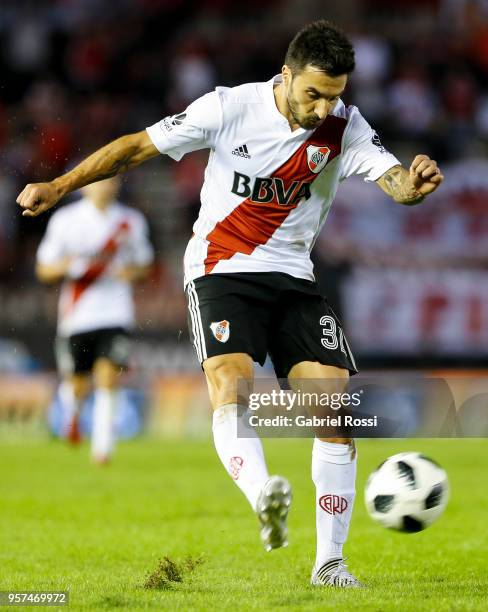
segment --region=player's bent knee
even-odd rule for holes
[[[234,353],[236,354],[220,355],[209,358],[204,361],[203,366],[206,376],[218,384],[229,379],[242,378],[252,378],[253,374],[253,368],[251,356],[241,353]]]
[[[290,370],[288,377],[290,381],[297,379],[319,379],[335,381],[346,382],[349,378],[349,372],[347,369],[323,364],[318,362],[310,361],[303,361],[294,365]]]
[[[89,388],[89,376],[85,374],[73,374],[69,379],[69,383],[71,384],[74,396],[78,399],[82,399],[88,394]]]
[[[121,368],[110,360],[105,358],[100,358],[95,362],[93,371],[95,387],[100,388],[111,389],[116,388],[119,384],[119,377],[121,373]]]
[[[203,367],[207,380],[211,402],[214,409],[226,404],[233,403],[247,403],[250,390],[246,381],[251,381],[253,376],[253,364],[252,359],[249,355],[242,353],[234,353],[236,354],[221,355],[212,357],[204,361]]]
[[[333,366],[324,365],[318,362],[311,362],[306,361],[293,365],[287,377],[292,388],[297,384],[302,385],[303,381],[307,381],[305,386],[308,392],[319,392],[319,391],[332,393],[337,392],[342,392],[346,386],[349,380],[349,370]]]

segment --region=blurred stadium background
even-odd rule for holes
[[[268,79],[279,71],[289,39],[304,22],[325,17],[335,20],[352,36],[357,52],[357,65],[345,101],[357,105],[380,134],[383,143],[407,165],[415,153],[427,153],[438,161],[446,177],[443,187],[424,205],[411,209],[394,205],[377,189],[355,180],[343,184],[315,251],[317,275],[343,319],[360,368],[482,368],[488,356],[488,160],[488,2],[484,0],[363,0],[280,0],[233,2],[222,0],[31,0],[1,0],[0,11],[0,426],[39,429],[57,383],[52,342],[55,331],[57,289],[40,286],[34,276],[34,255],[49,216],[24,220],[14,202],[24,183],[52,179],[95,148],[124,133],[140,130],[166,115],[182,111],[189,102],[216,86]],[[200,433],[202,420],[207,420],[205,384],[187,337],[181,260],[199,205],[199,192],[207,155],[197,151],[177,164],[163,157],[125,175],[122,200],[141,209],[148,217],[158,258],[152,275],[137,291],[138,319],[133,368],[125,383],[146,395],[152,428],[170,433]]]

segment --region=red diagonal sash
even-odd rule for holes
[[[71,310],[84,293],[104,272],[115,256],[121,244],[123,239],[130,229],[129,223],[125,220],[120,222],[101,248],[94,262],[90,264],[82,276],[71,283],[71,300],[69,310]]]
[[[205,273],[209,274],[220,260],[227,260],[237,253],[251,255],[257,246],[265,244],[283,223],[292,210],[296,208],[299,202],[289,205],[281,205],[277,202],[276,195],[272,202],[260,203],[247,198],[242,202],[224,219],[216,224],[215,228],[205,237],[209,242],[205,264]],[[347,123],[345,119],[330,115],[297,150],[285,163],[272,173],[270,177],[282,179],[286,190],[292,181],[305,181],[312,183],[319,175],[314,173],[309,166],[307,156],[307,146],[312,145],[320,147],[326,145],[330,150],[328,161],[340,154],[341,148],[342,136]]]

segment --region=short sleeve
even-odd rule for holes
[[[400,164],[399,160],[384,148],[377,134],[362,116],[357,109],[353,108],[348,129],[346,133],[342,159],[341,180],[354,175],[361,175],[365,181],[375,181],[393,166]]]
[[[166,117],[146,129],[151,141],[161,153],[166,154],[178,161],[187,153],[193,151],[214,146],[216,135],[220,128],[222,121],[222,109],[218,92],[214,91],[199,98],[189,105],[185,111],[176,115]]]
[[[132,224],[131,247],[131,253],[132,263],[136,265],[143,266],[150,265],[154,259],[154,251],[149,238],[149,230],[147,222],[144,216],[137,212],[134,216]]]
[[[66,236],[63,220],[64,216],[60,210],[52,216],[48,223],[46,231],[37,250],[36,259],[39,264],[49,265],[57,262],[67,255],[65,236]]]

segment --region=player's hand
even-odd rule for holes
[[[132,282],[132,277],[131,270],[129,266],[120,266],[115,269],[113,273],[114,278],[120,281],[127,282]]]
[[[53,207],[57,203],[60,198],[58,191],[52,182],[27,184],[17,198],[16,202],[24,209],[21,215],[31,217],[37,216]]]
[[[417,155],[414,159],[409,170],[411,180],[416,190],[423,195],[428,195],[438,188],[444,179],[437,165],[436,161],[432,160],[426,155]]]
[[[151,266],[147,265],[143,265],[130,264],[124,265],[118,267],[113,270],[113,277],[119,280],[130,283],[134,283],[144,279],[150,274]]]

